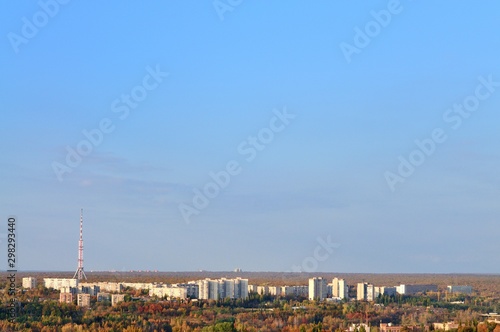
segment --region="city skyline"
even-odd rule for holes
[[[85,209],[85,271],[136,270],[183,271],[255,271],[369,273],[500,273],[500,244],[498,240],[500,140],[500,84],[497,3],[428,3],[406,0],[373,1],[361,3],[314,3],[298,0],[285,4],[267,3],[196,1],[119,5],[113,2],[96,5],[62,0],[43,0],[37,3],[12,3],[0,15],[2,65],[0,107],[3,117],[0,133],[1,175],[0,200],[4,229],[0,229],[0,241],[5,245],[7,216],[16,215],[18,271],[74,271],[77,266],[79,209]]]

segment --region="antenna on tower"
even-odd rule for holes
[[[84,271],[83,262],[83,209],[81,209],[80,220],[80,237],[79,241],[78,258],[78,267],[73,277],[73,279],[81,280],[84,279],[86,280],[87,278]]]

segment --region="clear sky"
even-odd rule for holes
[[[18,216],[18,268],[22,270],[76,270],[80,208],[84,209],[85,270],[210,270],[287,271],[299,268],[311,272],[357,272],[500,273],[500,149],[500,4],[492,1],[280,1],[196,0],[143,2],[43,0],[36,2],[11,2],[0,13],[1,36],[0,125],[0,216],[4,221],[0,236],[5,246],[7,215]]]

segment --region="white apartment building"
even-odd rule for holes
[[[269,286],[268,289],[268,294],[275,296],[281,296],[282,294],[282,287],[280,286]]]
[[[309,290],[308,292],[310,301],[311,300],[322,300],[326,298],[327,296],[327,280],[321,277],[316,277],[314,278],[310,278],[309,281]]]
[[[372,284],[368,284],[366,290],[366,300],[369,301],[374,301],[376,298],[375,286]]]
[[[361,283],[358,283],[357,286],[357,300],[360,301],[366,300],[367,286],[368,284],[365,282]]]
[[[345,281],[344,279],[334,278],[332,281],[332,297],[337,298],[343,299],[347,299],[349,298],[348,293],[348,286]]]
[[[267,286],[258,286],[257,289],[257,293],[261,295],[269,294],[269,287]]]
[[[178,287],[174,286],[174,287],[163,286],[161,287],[155,287],[149,290],[149,296],[157,296],[161,298],[164,297],[171,298],[175,298],[186,299],[187,297],[187,290],[186,288]]]
[[[99,286],[101,291],[112,292],[120,293],[121,292],[124,290],[124,287],[122,283],[106,282],[99,282],[95,284],[95,285]]]
[[[81,283],[77,288],[77,292],[80,293],[84,294],[88,294],[92,296],[96,296],[100,291],[100,287],[99,286],[95,284],[85,283]]]
[[[74,296],[76,296],[77,293],[78,295],[78,290],[80,290],[76,287],[62,287],[58,290],[62,293],[70,293]]]
[[[248,285],[248,290],[249,294],[251,292],[257,293],[258,292],[257,289],[257,285]]]
[[[26,277],[22,278],[22,287],[28,289],[36,288],[37,283],[36,278],[32,277]]]
[[[123,287],[129,287],[133,289],[140,290],[149,290],[156,287],[157,285],[153,283],[122,283]]]
[[[362,283],[358,283],[357,286],[357,300],[360,301],[374,301],[376,298],[376,288],[374,285],[364,282]]]
[[[450,285],[448,286],[447,287],[447,291],[451,293],[458,293],[467,294],[471,294],[473,289],[472,288],[471,286],[462,286],[454,285],[456,286]],[[24,278],[23,280],[23,286],[24,284]]]
[[[198,289],[199,299],[211,299],[215,300],[219,299],[228,298],[236,299],[241,298],[248,298],[248,279],[243,279],[239,278],[233,279],[228,279],[224,278],[216,280],[212,280],[207,278],[207,279],[197,281]]]
[[[55,278],[44,278],[44,287],[48,288],[52,288],[56,290],[60,290],[60,288],[65,287],[75,287],[75,289],[78,285],[78,280],[76,279]]]
[[[427,284],[418,284],[414,285],[402,284],[398,286],[396,286],[396,288],[398,293],[404,295],[413,295],[418,293],[431,292],[437,292],[437,285]]]

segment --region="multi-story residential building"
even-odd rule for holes
[[[366,300],[369,301],[374,301],[376,298],[375,286],[372,284],[368,284],[366,288]]]
[[[99,286],[101,291],[111,292],[115,292],[118,293],[123,292],[124,288],[123,284],[122,283],[106,282],[99,282],[95,284],[98,286]]]
[[[229,298],[236,298],[234,297],[235,289],[235,281],[232,279],[226,279],[224,278],[219,281],[219,297],[220,299]]]
[[[108,293],[100,292],[98,293],[97,294],[97,302],[107,302],[111,301],[111,295]]]
[[[52,288],[56,290],[60,290],[60,288],[65,287],[77,287],[78,285],[78,280],[76,279],[55,278],[54,278],[44,278],[44,286],[47,288]]]
[[[224,278],[216,280],[212,280],[207,278],[207,279],[197,281],[198,289],[199,299],[214,299],[214,300],[226,298],[248,298],[248,279],[243,279],[239,278],[233,279],[228,279]]]
[[[36,278],[32,277],[25,277],[23,278],[22,279],[22,287],[25,288],[29,289],[36,288],[37,283]]]
[[[428,332],[430,329],[429,325],[419,326],[404,326],[392,325],[392,323],[381,323],[380,326],[379,331],[382,332],[402,332],[406,331],[415,332]]]
[[[308,286],[293,286],[295,290],[297,296],[301,296],[306,297],[308,296]]]
[[[76,296],[77,293],[78,295],[78,288],[76,287],[62,287],[59,289],[61,293],[70,293],[74,296]]]
[[[413,295],[418,293],[433,292],[437,292],[438,288],[437,289],[437,285],[427,284],[423,284],[411,285],[401,284],[400,286],[396,286],[397,290],[398,293],[404,295]]]
[[[339,280],[336,276],[332,281],[332,297],[339,297]]]
[[[390,287],[383,286],[379,287],[375,287],[375,298],[376,298],[380,295],[394,296],[397,292],[396,291],[396,287]]]
[[[62,303],[66,303],[70,304],[73,303],[73,295],[72,293],[62,292],[60,293],[59,302]]]
[[[153,283],[123,283],[121,284],[125,287],[129,287],[133,289],[140,290],[149,290],[156,287],[157,285]]]
[[[208,295],[208,299],[218,300],[222,292],[219,289],[220,284],[219,281],[215,280],[208,280],[208,287],[209,291]]]
[[[173,287],[164,286],[162,287],[156,287],[149,290],[149,295],[152,296],[164,297],[173,298],[186,299],[187,297],[187,290],[186,288],[173,286]]]
[[[363,301],[367,299],[367,289],[368,283],[364,282],[362,283],[358,283],[357,286],[357,300],[359,301]]]
[[[451,322],[446,322],[444,323],[433,323],[434,330],[450,331],[451,330],[458,330],[459,326],[459,323]]]
[[[124,302],[125,294],[111,294],[111,300],[112,306],[116,305],[117,303]]]
[[[248,279],[236,278],[235,281],[235,298],[239,298],[244,299],[248,298]]]
[[[337,298],[344,299],[348,299],[348,286],[345,281],[344,279],[334,278],[332,282],[332,297]]]
[[[316,277],[314,278],[310,278],[309,281],[309,299],[312,300],[322,300],[326,298],[327,296],[327,280],[321,277]]]
[[[187,292],[187,297],[192,298],[199,298],[199,286],[196,282],[192,281],[191,281],[187,283],[181,283],[172,285],[175,287],[184,288],[185,288]]]
[[[199,290],[198,298],[201,299],[209,299],[209,280],[207,279],[203,280],[200,280],[196,282],[198,286]]]
[[[356,324],[352,323],[354,324],[349,325],[347,332],[353,332],[361,330],[363,327],[366,332],[370,332],[371,330],[371,329],[370,325],[362,323]]]
[[[78,295],[77,293],[77,305],[83,307],[89,307],[90,305],[90,294],[79,293]]]
[[[282,292],[281,295],[286,296],[308,296],[308,286],[282,286],[281,288]]]
[[[257,293],[261,295],[269,294],[269,287],[267,286],[258,286],[257,289]]]
[[[96,296],[100,291],[100,286],[96,285],[97,284],[82,283],[76,288],[78,289],[78,293],[88,294],[92,296]]]
[[[280,286],[269,286],[268,289],[268,294],[275,296],[281,296],[282,294],[282,287]]]
[[[458,293],[467,294],[471,294],[473,289],[472,288],[471,286],[460,286],[454,285],[456,286],[450,285],[448,286],[447,287],[447,291],[451,293]]]

